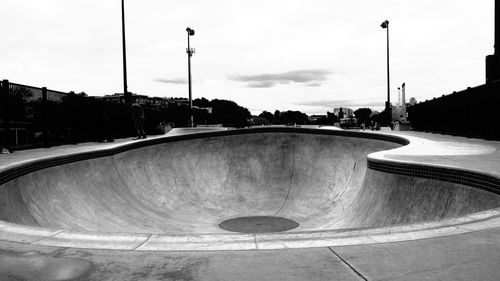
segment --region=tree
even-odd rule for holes
[[[271,113],[267,111],[263,111],[262,113],[258,115],[258,117],[265,118],[269,123],[274,124],[275,124],[275,116]]]
[[[248,120],[251,116],[250,111],[246,108],[240,106],[233,101],[225,100],[221,100],[215,99],[210,102],[212,109],[212,113],[213,121],[217,123],[221,123],[225,126],[240,127],[244,127],[248,125]]]
[[[200,98],[193,100],[193,105],[199,107],[205,108],[207,107],[211,107],[210,102],[209,100],[203,97],[200,100]]]
[[[16,121],[23,121],[31,119],[33,114],[32,109],[29,105],[29,102],[33,95],[31,89],[24,87],[11,87],[8,94],[9,104],[7,110],[9,114],[10,119]]]
[[[303,125],[308,123],[309,119],[309,118],[306,114],[299,111],[292,111],[288,110],[290,111],[282,112],[280,115],[281,119],[284,124],[290,125],[294,124]]]
[[[318,125],[328,125],[329,123],[327,116],[322,116],[318,117],[316,121],[311,122],[311,124]]]
[[[171,122],[175,125],[173,126],[183,127],[188,126],[188,122],[190,114],[190,110],[188,105],[182,104],[179,105],[175,103],[171,103],[173,104],[169,104],[167,111],[166,109],[165,117],[164,117],[167,122]]]
[[[274,115],[275,124],[283,124],[283,121],[281,117],[281,112],[279,110],[275,110]]]
[[[71,95],[76,95],[82,97],[87,97],[88,95],[83,91],[79,93],[73,92],[75,91],[71,91],[67,93]]]
[[[372,113],[372,110],[369,108],[360,108],[356,110],[355,109],[354,113],[357,119],[357,121],[358,125],[365,124],[369,124],[370,117]]]
[[[333,125],[334,124],[338,122],[339,122],[339,118],[333,113],[329,112],[327,112],[327,117],[328,123]]]
[[[269,121],[265,118],[260,116],[253,116],[252,119],[252,125],[258,126],[265,125],[269,125]]]

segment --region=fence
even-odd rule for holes
[[[0,83],[0,147],[6,148],[10,150],[39,147],[47,147],[56,145],[89,141],[98,141],[109,138],[128,137],[135,134],[131,119],[131,114],[129,106],[120,103],[106,102],[97,97],[88,97],[83,94],[67,93],[48,89],[13,83],[3,79]],[[146,115],[145,129],[148,134],[154,133],[158,124],[164,121],[166,113],[164,108],[144,108]]]
[[[422,131],[480,138],[500,140],[500,79],[492,82],[472,88],[457,92],[427,101],[419,103],[408,108],[408,114],[413,130]]]

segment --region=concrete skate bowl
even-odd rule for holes
[[[130,250],[230,250],[290,248],[392,242],[463,233],[499,225],[500,201],[497,178],[469,171],[462,171],[449,167],[434,167],[422,164],[397,162],[371,156],[375,152],[396,149],[409,143],[406,139],[394,136],[353,132],[292,128],[258,128],[214,132],[159,138],[121,145],[109,149],[37,160],[2,170],[0,191],[0,239],[37,245]],[[236,220],[236,228],[227,227]]]

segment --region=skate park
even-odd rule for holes
[[[290,280],[301,280],[306,274],[320,281],[333,271],[339,273],[331,280],[376,280],[385,273],[404,279],[404,275],[417,270],[409,279],[436,278],[436,264],[447,264],[454,272],[442,271],[449,280],[467,273],[477,277],[495,276],[498,240],[500,198],[498,194],[498,142],[463,139],[430,134],[353,132],[336,130],[273,127],[201,132],[175,129],[165,135],[137,142],[125,141],[116,143],[32,151],[2,163],[2,199],[2,225],[0,229],[2,260],[26,267],[30,259],[75,261],[74,275],[80,268],[83,277],[112,279],[118,277],[102,269],[119,265],[124,256],[150,266],[159,265],[161,257],[174,257],[176,267],[189,265],[190,273],[178,279],[203,279],[218,273],[220,280],[231,280],[238,274],[230,268],[222,270],[206,265],[199,267],[185,262],[193,258],[241,263],[251,272],[238,276],[244,280],[275,280],[284,276]],[[313,274],[289,267],[296,262],[313,270],[318,265],[316,258],[302,258],[319,253],[323,262],[321,270]],[[284,263],[274,261],[262,266],[262,272],[250,266],[263,260],[255,256],[282,256]],[[354,254],[364,251],[381,257],[364,260]],[[416,253],[403,257],[392,251],[399,248]],[[128,273],[150,274],[139,268],[129,267]],[[445,247],[436,257],[428,254],[437,246]],[[287,223],[273,218],[281,218],[295,222],[289,230]],[[377,253],[392,248],[390,255]],[[224,221],[229,221],[229,230],[222,227]],[[262,274],[266,269],[279,272]],[[69,204],[54,204],[59,199]],[[489,251],[478,251],[486,245]],[[88,262],[88,268],[78,264]],[[173,270],[163,268],[165,274]],[[198,275],[191,270],[201,270]]]
[[[467,3],[363,3],[368,13],[349,3],[312,3],[240,3],[220,9],[220,3],[150,3],[146,5],[127,0],[130,81],[127,77],[125,26],[125,1],[121,3],[121,30],[109,24],[120,20],[117,6],[107,4],[95,9],[90,2],[77,4],[43,3],[44,18],[67,22],[62,29],[39,20],[36,29],[13,16],[20,10],[30,24],[34,16],[19,2],[6,3],[7,43],[0,47],[3,77],[0,81],[0,280],[337,280],[498,280],[500,256],[500,132],[496,108],[500,101],[500,57],[497,43],[494,54],[484,57],[493,44],[481,37],[492,36],[486,18],[498,13],[498,2],[480,5]],[[389,23],[391,27],[393,83],[402,83],[401,89],[390,85]],[[34,35],[44,28],[44,36],[31,36],[29,49],[13,34]],[[364,122],[354,110],[371,109]],[[499,20],[495,16],[495,42],[499,42]],[[298,122],[285,118],[302,114],[307,120]],[[193,64],[195,102],[192,98],[191,62]],[[122,65],[114,61],[122,51]],[[130,121],[130,105],[136,109]],[[311,110],[305,115],[296,108]],[[73,30],[80,21],[87,24]],[[10,55],[13,48],[20,56]],[[25,63],[11,58],[22,57]]]

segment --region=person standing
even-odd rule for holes
[[[147,136],[143,128],[145,117],[144,111],[141,106],[137,103],[133,103],[132,106],[132,117],[137,134],[136,140],[141,139],[141,138],[145,139]]]

